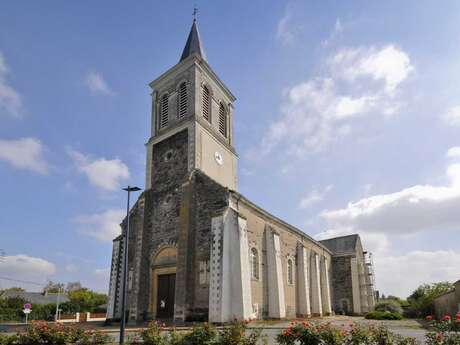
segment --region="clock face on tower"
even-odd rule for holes
[[[223,165],[224,162],[223,159],[222,155],[218,152],[216,151],[214,155],[215,161],[218,163],[216,164]]]

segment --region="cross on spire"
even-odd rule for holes
[[[196,17],[198,12],[198,9],[195,4],[193,11],[192,16],[193,14],[193,19],[194,23],[196,21]]]

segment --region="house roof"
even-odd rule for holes
[[[335,254],[344,253],[350,253],[351,254],[356,252],[357,241],[359,240],[359,234],[354,234],[328,239],[319,241],[328,248]]]
[[[32,304],[32,308],[34,304],[42,305],[51,304],[56,304],[58,295],[57,293],[50,293],[44,294],[40,292],[33,292],[11,291],[6,291],[0,296],[3,298],[19,298],[23,299],[27,302]],[[60,294],[59,299],[59,303],[64,303],[70,301],[68,295],[64,293],[65,294]]]

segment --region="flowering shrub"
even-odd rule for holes
[[[58,324],[49,324],[45,322],[33,322],[26,330],[15,335],[5,336],[7,335],[0,335],[0,345],[34,345],[39,344],[62,345],[70,344],[81,345],[98,345],[109,344],[110,336],[99,332],[91,331],[86,331],[80,328]]]
[[[223,329],[220,335],[218,342],[219,345],[254,345],[258,344],[259,340],[261,339],[261,335],[262,329],[253,330],[247,335],[247,330],[249,321],[242,321],[234,320],[234,322],[227,327]]]
[[[434,321],[432,316],[428,315],[426,318],[433,330],[432,332],[427,333],[426,338],[426,345],[456,345],[460,344],[460,312],[456,314],[454,321],[449,315],[445,315],[440,321]]]
[[[280,345],[371,345],[414,345],[418,344],[416,340],[412,338],[404,337],[394,334],[384,327],[362,326],[358,324],[354,324],[350,329],[343,329],[327,324],[321,324],[317,325],[306,322],[301,323],[293,323],[285,330],[277,336],[277,340]]]
[[[174,328],[166,332],[164,330],[165,325],[157,322],[151,322],[146,329],[142,330],[138,336],[133,337],[128,340],[128,344],[134,345],[138,344],[151,345],[181,345],[181,343],[183,336],[178,333]]]
[[[277,340],[280,345],[417,345],[416,341],[411,338],[405,338],[394,334],[384,327],[364,326],[355,323],[350,327],[335,327],[329,323],[319,324],[306,322],[294,323],[277,336]],[[174,329],[165,329],[163,324],[153,322],[144,330],[134,337],[128,340],[129,344],[158,345],[255,345],[262,344],[264,339],[261,335],[262,329],[248,330],[248,322],[236,320],[220,331],[213,326],[206,323],[193,327],[191,331],[178,332]],[[78,345],[101,345],[109,343],[110,336],[92,331],[86,331],[77,327],[49,324],[42,322],[32,324],[26,331],[10,336],[0,335],[0,345],[34,345],[38,344],[61,345],[69,344]],[[454,338],[454,332],[445,332],[439,331],[431,333],[427,338],[427,345],[460,345],[458,334]],[[442,322],[454,322],[449,319]]]
[[[215,344],[217,339],[218,333],[215,327],[205,322],[203,325],[193,327],[190,333],[185,334],[180,344],[183,345],[208,345]]]
[[[402,315],[401,314],[387,311],[374,311],[367,313],[365,316],[366,319],[389,320],[400,320],[402,319]]]
[[[140,344],[149,345],[257,345],[261,337],[262,329],[255,330],[246,335],[248,321],[243,321],[233,320],[235,321],[226,327],[220,332],[213,326],[207,323],[200,325],[194,326],[191,331],[185,332],[181,334],[174,329],[170,330],[166,330],[164,326],[156,322],[150,323],[147,329],[143,330],[138,336],[129,340],[129,344],[134,345]]]

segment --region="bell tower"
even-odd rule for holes
[[[195,169],[199,169],[218,183],[233,190],[237,189],[237,155],[233,145],[233,104],[235,97],[209,66],[201,41],[196,21],[194,18],[188,38],[178,63],[149,84],[152,90],[151,136],[146,145],[147,150],[146,189],[157,189],[159,184],[168,181],[159,181],[155,173],[164,162],[178,160],[186,163],[186,169],[175,170],[177,164],[170,164],[169,176],[174,180],[179,181],[185,173]],[[174,140],[177,136],[182,136],[182,140]],[[166,143],[169,149],[165,150]],[[164,155],[158,158],[158,154]],[[156,149],[161,146],[161,150]]]

